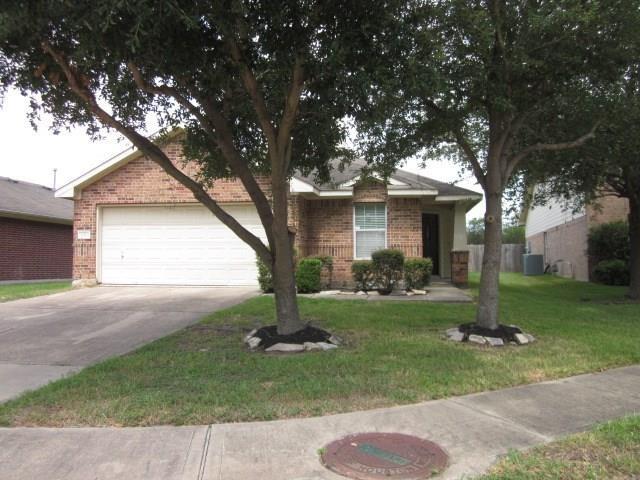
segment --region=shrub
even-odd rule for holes
[[[258,270],[258,281],[260,289],[265,293],[273,293],[273,285],[272,272],[262,260],[258,256],[256,262]]]
[[[332,282],[333,262],[333,257],[326,255],[319,255],[315,256],[306,257],[309,258],[317,259],[322,262],[321,281],[321,288],[328,288]]]
[[[378,284],[380,293],[386,294],[390,293],[402,277],[404,261],[404,255],[400,250],[386,249],[382,249],[372,253],[372,265],[375,278]]]
[[[416,257],[414,258],[407,258],[404,263],[404,275],[405,285],[407,289],[419,289],[423,288],[430,283],[431,275],[433,268],[433,261],[429,258]]]
[[[525,226],[513,225],[503,228],[502,235],[502,240],[503,244],[525,244]]]
[[[367,291],[372,289],[375,285],[373,271],[372,260],[354,260],[351,267],[352,276],[358,290]]]
[[[303,258],[298,263],[296,274],[296,282],[298,293],[312,293],[320,291],[321,287],[321,273],[323,265],[322,260],[315,258]]]
[[[602,224],[594,227],[590,231],[588,239],[588,252],[594,264],[597,264],[604,260],[612,260],[616,259],[625,262],[629,262],[630,253],[629,230],[628,223],[621,221]]]
[[[604,260],[599,262],[594,269],[594,277],[596,281],[608,285],[629,285],[630,281],[630,276],[629,265],[625,261],[617,259],[613,259],[611,260]]]

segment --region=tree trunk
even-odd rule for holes
[[[300,318],[297,299],[295,276],[295,269],[293,257],[293,244],[292,237],[289,233],[288,222],[288,184],[285,179],[274,175],[272,181],[273,206],[274,214],[273,232],[274,244],[272,248],[273,260],[272,266],[273,286],[276,305],[277,325],[278,333],[284,335],[294,333],[302,329],[304,325]]]
[[[485,228],[484,251],[480,282],[479,301],[476,322],[479,326],[490,329],[496,329],[499,324],[499,276],[501,260],[502,234],[502,187],[499,173],[489,171],[486,180],[485,194],[486,198]]]
[[[630,284],[627,296],[632,299],[636,300],[640,300],[640,199],[632,194],[629,199],[629,204],[630,210],[628,218],[629,222],[630,256]]]

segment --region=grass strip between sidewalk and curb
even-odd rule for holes
[[[640,478],[640,416],[632,416],[602,424],[589,432],[573,435],[547,445],[538,447],[526,452],[513,452],[494,466],[487,475],[483,476],[476,480],[570,480],[630,479]]]

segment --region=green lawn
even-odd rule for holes
[[[526,277],[516,274],[506,274],[502,286],[502,322],[518,324],[538,338],[536,343],[523,347],[485,348],[443,340],[444,329],[474,319],[475,305],[410,302],[367,302],[355,300],[300,299],[300,307],[304,317],[346,339],[346,347],[335,351],[279,356],[247,352],[240,339],[253,326],[274,323],[273,298],[259,297],[205,319],[202,323],[157,341],[130,354],[107,361],[0,406],[0,425],[121,425],[204,424],[218,422],[260,420],[317,415],[402,404],[529,383],[640,362],[640,305],[624,302],[624,288],[598,286],[548,277]],[[477,288],[477,276],[472,276],[472,289]]]
[[[60,292],[71,288],[71,281],[58,281],[56,282],[20,283],[0,284],[0,302],[32,297]]]
[[[604,424],[590,432],[571,436],[563,440],[522,453],[513,453],[493,467],[488,475],[481,477],[482,480],[576,480],[633,479],[640,478],[640,416],[634,416]]]

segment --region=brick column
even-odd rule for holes
[[[469,252],[465,250],[459,250],[457,251],[452,251],[450,255],[451,261],[451,280],[454,285],[458,287],[468,287],[468,272]]]

